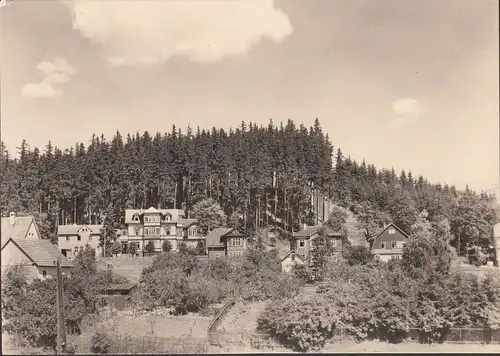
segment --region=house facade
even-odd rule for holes
[[[204,241],[205,239],[200,233],[198,229],[198,223],[196,219],[184,219],[184,210],[174,209],[158,209],[151,207],[148,209],[125,209],[125,220],[127,235],[120,237],[120,241],[124,244],[129,246],[134,244],[137,252],[144,253],[146,245],[151,244],[154,246],[154,252],[161,252],[163,243],[169,241],[174,251],[178,251],[180,243],[184,243],[188,246],[192,247],[196,247],[199,241]]]
[[[281,263],[282,271],[285,272],[289,272],[296,266],[301,265],[305,265],[306,262],[302,256],[298,254],[293,251],[289,251],[286,255],[281,258]]]
[[[248,246],[248,236],[245,234],[233,228],[220,227],[213,230],[206,236],[206,246],[208,253],[208,258],[211,260],[216,259],[221,257],[236,258],[243,256]]]
[[[71,260],[76,257],[76,255],[84,250],[87,245],[96,251],[96,254],[100,252],[99,241],[100,236],[103,225],[75,225],[58,225],[58,247],[62,254],[62,255]]]
[[[6,269],[15,265],[20,265],[26,270],[29,282],[36,279],[56,278],[57,274],[56,261],[60,259],[63,274],[68,273],[72,266],[71,262],[62,255],[56,246],[52,244],[49,240],[39,239],[16,239],[10,238],[1,250],[1,264],[2,276]]]
[[[40,234],[35,220],[33,216],[17,216],[15,212],[11,212],[8,217],[2,217],[0,222],[1,228],[1,246],[4,246],[10,238],[21,239],[42,239]]]
[[[409,238],[407,234],[393,223],[391,223],[383,228],[380,232],[369,239],[370,249],[375,259],[387,262],[392,259],[401,259],[403,254],[403,248]]]
[[[290,251],[295,251],[296,254],[301,256],[303,260],[309,261],[312,248],[313,248],[313,241],[319,234],[320,227],[322,228],[327,237],[332,259],[335,260],[341,258],[342,254],[352,245],[351,241],[340,232],[334,231],[326,225],[318,225],[316,226],[306,226],[300,231],[295,233],[290,240]]]

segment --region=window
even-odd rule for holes
[[[395,233],[395,229],[391,227],[392,228],[389,228],[388,232],[390,235],[394,235]]]
[[[217,258],[221,257],[221,253],[220,252],[216,252],[218,253],[215,253],[215,257]]]
[[[299,247],[303,248],[304,246],[305,248],[305,240],[301,239],[303,240],[299,240]]]
[[[393,248],[393,249],[397,247],[397,242],[396,241],[392,241],[391,244],[391,248]]]
[[[91,241],[92,241],[92,237],[93,236],[89,235],[88,240]]]
[[[42,273],[43,278],[46,278],[47,277],[47,273],[46,270],[43,270]]]
[[[331,246],[333,247],[337,247],[337,239],[331,239]]]
[[[170,235],[170,228],[167,228],[166,231],[166,235]]]
[[[382,249],[386,248],[386,244],[385,241],[382,241],[381,243],[381,247]]]
[[[66,236],[66,241],[70,241],[70,236]]]
[[[132,218],[132,221],[137,222],[141,221],[140,220],[140,218],[138,214],[134,214]]]
[[[396,260],[401,260],[401,255],[394,256],[396,257]]]
[[[379,256],[378,254],[374,256],[376,260],[380,260],[380,254]]]
[[[78,253],[78,247],[74,247],[74,252],[75,254]]]
[[[79,241],[81,241],[81,237],[79,234],[77,237],[78,242]]]
[[[80,246],[80,252],[83,252],[84,248],[83,246]]]

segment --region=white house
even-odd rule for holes
[[[1,238],[1,247],[11,238],[20,239],[41,239],[41,236],[37,227],[35,220],[33,216],[25,216],[19,217],[15,215],[17,213],[11,212],[9,217],[1,217],[1,230],[0,234]]]
[[[22,265],[28,273],[28,280],[31,281],[37,279],[55,278],[57,274],[56,261],[60,258],[63,274],[68,273],[72,266],[71,262],[62,255],[56,246],[52,244],[49,240],[39,239],[16,239],[10,238],[1,249],[1,273],[3,274],[7,268],[16,265]]]
[[[298,254],[293,251],[289,251],[285,256],[281,258],[281,263],[282,271],[286,272],[290,272],[294,266],[300,265],[304,265],[306,262],[304,258],[299,254]]]

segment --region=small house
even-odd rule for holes
[[[286,272],[290,272],[293,268],[294,267],[300,265],[305,265],[306,262],[305,259],[294,251],[289,251],[286,255],[281,258],[281,263],[282,271]]]
[[[403,254],[403,248],[409,237],[405,232],[394,224],[392,223],[383,228],[379,233],[371,237],[368,241],[370,245],[370,249],[375,259],[387,262],[392,259],[401,259]]]
[[[306,226],[301,230],[295,233],[290,240],[290,250],[294,251],[304,259],[308,259],[313,245],[312,242],[319,234],[319,230],[322,228],[327,237],[332,259],[339,259],[345,251],[353,244],[342,232],[332,230],[328,225],[317,225],[315,226]]]
[[[71,262],[62,255],[56,246],[52,244],[49,240],[39,239],[16,239],[10,238],[1,249],[1,266],[3,275],[6,268],[17,265],[23,266],[28,273],[28,277],[29,281],[36,279],[56,278],[57,274],[57,270],[56,263],[59,258],[63,274],[69,273],[72,266]]]
[[[247,235],[233,228],[220,227],[211,231],[206,237],[206,245],[208,253],[208,257],[210,260],[225,256],[230,258],[243,256],[247,248],[248,239]]]

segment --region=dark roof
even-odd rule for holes
[[[409,236],[401,229],[396,225],[393,223],[388,224],[388,225],[381,229],[381,231],[375,235],[369,238],[368,241],[369,241],[373,240],[377,238],[390,227],[392,227],[399,231],[402,234],[407,238],[409,238]]]
[[[282,262],[287,258],[292,255],[295,255],[295,258],[299,259],[304,262],[305,262],[303,258],[300,254],[298,254],[294,251],[289,251],[286,255],[281,258],[281,262]]]
[[[314,234],[321,228],[323,227],[328,235],[331,236],[341,236],[342,234],[341,232],[335,231],[332,229],[327,225],[317,225],[315,226],[308,226],[298,232],[296,232],[292,238],[309,238]]]
[[[114,290],[112,291],[122,290],[126,290],[128,291],[132,289],[137,286],[137,283],[111,283],[107,288],[108,291]]]
[[[237,229],[233,229],[233,230],[223,235],[222,237],[226,238],[227,237],[248,237],[247,235],[241,232],[236,230]]]
[[[32,223],[36,224],[32,216],[28,216],[22,217],[16,216],[14,219],[14,224],[11,224],[11,217],[2,217],[0,222],[1,228],[1,247],[11,238],[25,238]]]
[[[72,266],[71,262],[62,255],[56,246],[52,244],[49,240],[39,239],[12,239],[12,237],[2,249],[10,242],[17,246],[31,261],[39,267],[54,267],[56,259],[60,258],[62,267],[70,267]]]
[[[224,246],[221,240],[221,237],[227,234],[233,230],[233,228],[220,227],[211,231],[206,237],[206,246],[209,247],[222,247]]]

